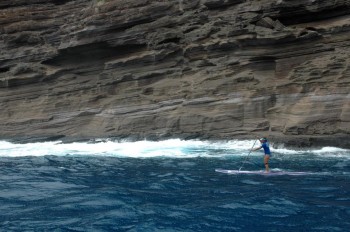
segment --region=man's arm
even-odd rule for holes
[[[253,148],[252,151],[254,151],[258,150],[262,148],[262,146],[258,146],[260,147]]]

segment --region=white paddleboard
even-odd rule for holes
[[[255,171],[237,170],[233,170],[219,169],[215,169],[216,173],[217,172],[228,174],[237,174],[256,175],[277,175],[290,175],[294,176],[305,175],[313,174],[309,172],[301,172],[283,171],[272,171],[268,172],[262,171]]]

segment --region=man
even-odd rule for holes
[[[264,163],[266,172],[269,172],[269,165],[268,163],[271,156],[270,147],[269,149],[269,144],[266,138],[260,138],[259,140],[261,144],[262,145],[256,148],[252,149],[253,151],[258,150],[262,148],[263,148],[264,152]]]

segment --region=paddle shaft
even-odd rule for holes
[[[255,140],[255,141],[247,156],[246,157],[241,166],[239,169],[239,171],[242,169],[245,163],[248,159],[249,156],[252,151],[252,150],[254,147],[257,140]]]

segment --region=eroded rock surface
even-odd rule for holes
[[[143,0],[4,0],[0,2],[0,133],[2,138],[64,138],[68,139],[106,137],[126,138],[167,138],[171,137],[225,139],[249,137],[255,134],[273,137],[277,141],[288,141],[292,144],[314,145],[318,143],[350,147],[350,70],[349,66],[350,22],[350,1],[308,0],[289,1],[283,0],[181,0],[177,1]]]

